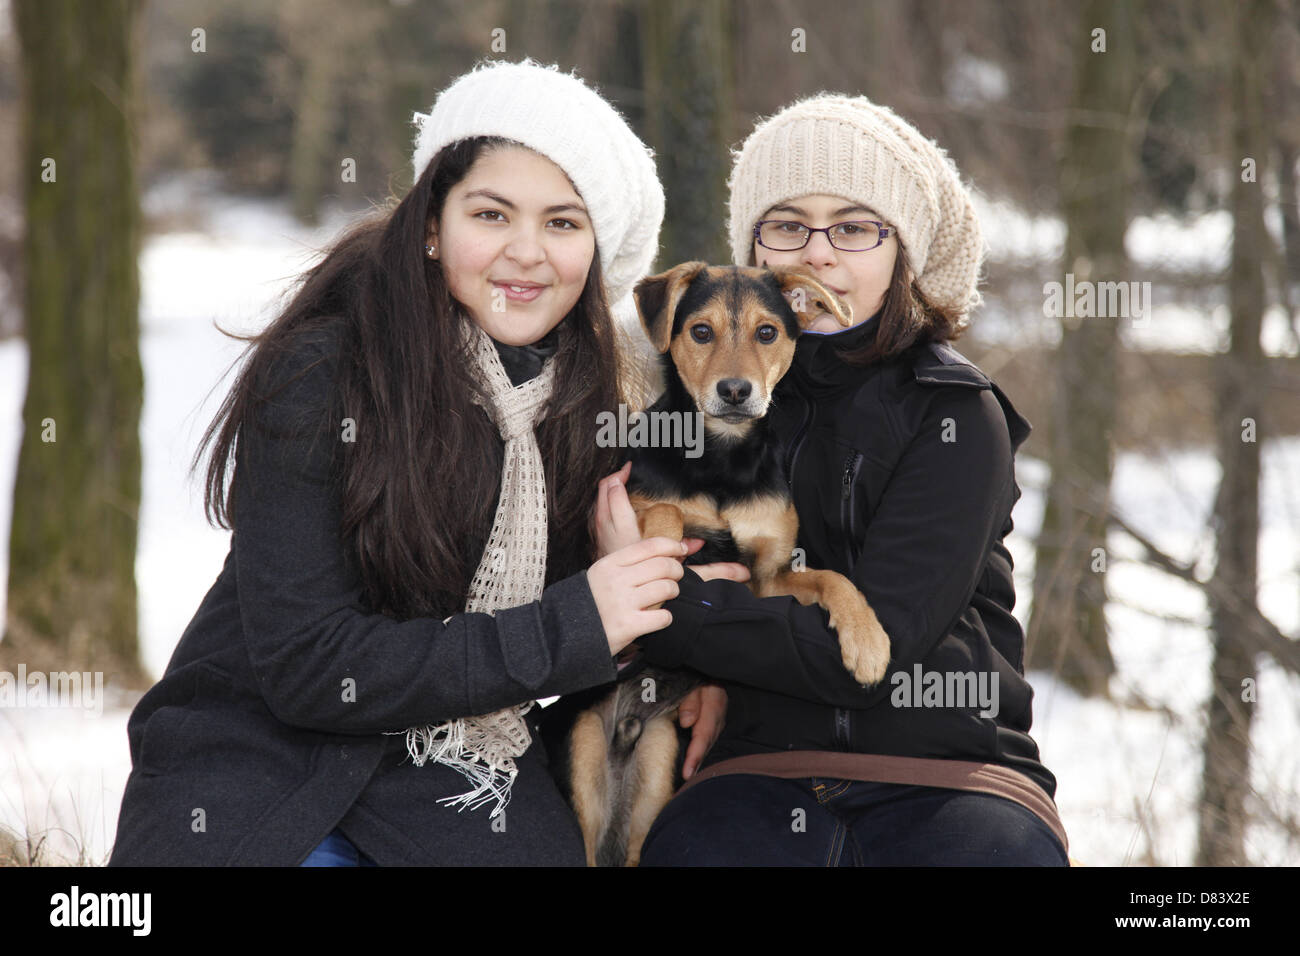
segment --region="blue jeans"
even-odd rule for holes
[[[310,853],[300,866],[324,867],[329,866],[378,866],[375,862],[357,849],[344,835],[340,830],[335,829]]]
[[[1036,814],[1012,800],[981,793],[919,786],[817,778],[787,779],[747,774],[731,774],[704,781],[669,802],[653,825],[642,848],[641,866],[1068,866],[1067,855],[1049,827]]]

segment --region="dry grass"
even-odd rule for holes
[[[23,867],[102,866],[103,862],[90,860],[79,842],[65,831],[48,830],[41,834],[19,833],[0,823],[0,867]],[[77,849],[75,857],[54,851],[51,837],[54,833],[73,839]]]

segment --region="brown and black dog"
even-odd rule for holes
[[[864,687],[882,680],[890,658],[889,639],[857,586],[837,572],[791,568],[798,522],[785,477],[780,444],[765,420],[773,389],[790,367],[798,334],[824,310],[846,327],[852,324],[848,308],[833,292],[799,268],[714,267],[689,261],[639,283],[634,292],[640,319],[652,345],[661,354],[666,391],[646,414],[702,415],[703,450],[693,458],[681,447],[635,447],[627,490],[643,536],[700,537],[707,544],[686,562],[739,561],[751,568],[750,587],[757,596],[792,595],[803,604],[819,604],[829,611],[829,623],[837,632],[844,665]],[[565,781],[582,830],[589,865],[637,865],[645,836],[677,784],[679,743],[675,720],[679,701],[704,679],[696,673],[635,666],[635,646],[620,657],[620,681],[577,717],[568,736]]]

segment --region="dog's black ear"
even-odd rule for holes
[[[693,280],[707,267],[707,263],[700,261],[691,261],[682,263],[665,272],[641,280],[633,291],[639,317],[648,338],[658,352],[663,353],[669,349],[674,314],[683,293]]]
[[[806,328],[823,312],[829,314],[843,327],[847,328],[853,324],[852,307],[802,266],[775,266],[771,268],[783,293],[787,296],[801,328]]]

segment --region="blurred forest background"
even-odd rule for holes
[[[1260,503],[1269,447],[1294,466],[1300,426],[1300,222],[1296,183],[1300,133],[1300,1],[1142,2],[1135,0],[881,0],[835,4],[771,0],[482,0],[169,0],[165,2],[0,0],[0,340],[25,340],[30,361],[15,484],[2,667],[102,669],[139,690],[157,676],[139,654],[135,525],[141,498],[139,253],[152,237],[207,228],[191,196],[219,203],[266,201],[311,228],[339,209],[352,216],[410,187],[411,113],[427,111],[437,91],[484,56],[537,59],[575,69],[615,102],[656,154],[668,201],[658,269],[695,257],[724,263],[728,157],[761,117],[821,89],[862,94],[893,108],[945,147],[978,194],[990,253],[983,306],[957,347],[995,379],[1036,428],[1022,452],[1021,482],[1042,506],[1018,570],[1033,569],[1019,595],[1028,637],[1027,665],[1082,697],[1164,715],[1197,740],[1194,862],[1231,865],[1260,859],[1247,828],[1262,821],[1294,863],[1300,832],[1292,777],[1261,787],[1254,690],[1262,669],[1280,674],[1285,694],[1296,696],[1300,607],[1300,475],[1285,479],[1281,511],[1288,524],[1269,578],[1288,592],[1261,602],[1260,540],[1272,512]],[[1206,641],[1194,706],[1182,707],[1118,674],[1115,620],[1131,632],[1180,624]],[[1189,532],[1165,536],[1161,508],[1134,512],[1116,490],[1118,461],[1129,454],[1157,473],[1198,452],[1213,465],[1212,487]],[[1046,316],[1044,284],[1077,280],[1150,282],[1153,311],[1142,321]],[[1148,606],[1106,582],[1118,564],[1177,585],[1173,606]],[[58,418],[60,460],[41,446],[42,421]],[[1136,862],[1173,862],[1150,841]],[[57,180],[43,179],[46,158],[58,157]],[[1149,808],[1137,808],[1137,827],[1154,826]]]

